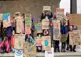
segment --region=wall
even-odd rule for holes
[[[26,13],[30,12],[34,17],[40,16],[41,12],[42,12],[42,7],[46,5],[49,6],[49,4],[52,8],[52,12],[56,11],[55,10],[55,8],[59,7],[59,4],[60,0],[19,0],[21,1],[18,0],[16,1],[0,1],[0,13],[2,13],[9,12],[13,14],[13,13],[18,11],[19,12]]]

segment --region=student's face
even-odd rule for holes
[[[45,11],[45,14],[49,14],[49,12],[47,11]]]
[[[73,29],[72,25],[71,27],[70,25],[70,31],[74,30]]]

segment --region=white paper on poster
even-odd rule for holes
[[[49,29],[49,20],[47,16],[46,18],[42,20],[42,29]]]
[[[23,57],[23,51],[21,50],[15,50],[15,57]]]
[[[51,11],[51,6],[43,6],[43,11],[45,11],[46,10]]]
[[[45,57],[54,57],[54,48],[50,48],[52,49],[49,51],[45,51]]]

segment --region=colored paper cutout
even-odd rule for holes
[[[3,14],[3,20],[6,20],[8,23],[8,18],[10,15],[10,13],[7,13]]]

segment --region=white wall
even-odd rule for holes
[[[66,12],[70,13],[70,0],[61,0],[60,4],[60,8],[64,8],[64,12],[65,10],[64,14],[66,14]]]
[[[80,14],[81,14],[81,0],[77,0],[77,13]]]

